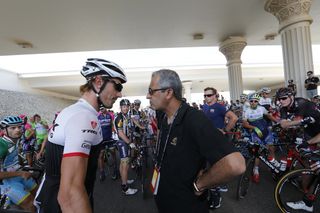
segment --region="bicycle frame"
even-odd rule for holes
[[[264,146],[260,144],[254,143],[255,144],[249,143],[251,146],[252,147],[249,147],[250,151],[253,156],[251,159],[252,160],[254,160],[256,158],[260,159],[263,163],[271,169],[274,173],[278,175],[283,173],[280,169],[270,163],[268,159],[267,158],[269,152],[266,146]],[[281,144],[276,144],[279,145],[283,145]]]

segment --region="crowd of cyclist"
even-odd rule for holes
[[[207,93],[208,87],[204,91],[205,104],[199,107],[210,117],[214,115],[216,120],[213,122],[220,130],[228,136],[229,126],[227,130],[225,124],[231,123],[234,123],[228,114],[228,110],[238,116],[238,121],[236,125],[231,125],[241,132],[241,137],[245,137],[250,142],[261,144],[269,149],[268,160],[275,166],[284,170],[286,169],[286,161],[280,161],[279,156],[276,156],[274,144],[281,140],[273,130],[276,125],[284,131],[288,131],[292,130],[298,132],[298,129],[302,130],[304,142],[298,146],[307,149],[320,149],[320,123],[319,96],[315,94],[310,100],[295,96],[294,86],[279,88],[273,97],[270,97],[271,92],[271,88],[263,88],[259,91],[248,95],[242,94],[239,101],[229,104],[222,99],[218,100],[219,96],[215,88],[209,88],[212,92]],[[304,211],[313,212],[313,201],[306,194],[302,200],[289,202],[286,205],[293,209],[306,210]],[[221,207],[221,195],[214,188],[210,202],[210,207],[214,209]],[[225,117],[225,123],[223,126],[215,123],[218,119],[217,117],[219,108],[213,106],[217,104],[224,105],[226,112],[222,113]],[[252,181],[256,183],[260,183],[259,160],[257,157],[252,173]],[[315,170],[319,170],[319,162],[315,162],[310,166]],[[292,85],[292,81],[289,81],[289,85]]]
[[[226,136],[230,137],[229,132],[241,130],[242,137],[248,137],[250,141],[264,145],[269,149],[269,156],[268,160],[280,168],[281,164],[275,153],[275,149],[272,145],[277,139],[271,127],[278,125],[284,130],[293,127],[303,128],[305,141],[301,146],[305,148],[310,145],[320,144],[320,112],[319,102],[320,98],[317,94],[309,100],[295,96],[294,86],[277,89],[273,98],[270,97],[271,88],[263,88],[259,91],[248,95],[242,94],[239,99],[229,104],[219,97],[217,90],[211,87],[204,89],[204,95],[205,103],[199,107]],[[54,123],[50,126],[37,114],[29,118],[25,115],[4,117],[1,122],[2,128],[0,142],[0,149],[1,167],[0,178],[2,182],[0,186],[1,194],[7,196],[6,202],[15,204],[34,213],[33,202],[37,185],[28,172],[20,170],[22,166],[34,166],[34,161],[42,159],[48,137],[48,130],[55,127]],[[130,186],[134,180],[128,178],[128,172],[131,167],[130,161],[131,155],[130,150],[135,148],[139,141],[142,131],[147,131],[150,136],[157,136],[156,112],[149,108],[140,111],[141,100],[136,100],[132,103],[127,99],[121,99],[120,104],[120,113],[115,113],[102,107],[98,115],[103,138],[100,148],[99,160],[99,181],[104,181],[106,177],[105,164],[105,155],[106,147],[110,150],[114,158],[119,154],[120,160],[119,166],[114,168],[110,177],[114,180],[120,178],[122,192],[126,195],[135,195],[138,190]],[[212,209],[218,208],[222,205],[220,191],[227,191],[225,185],[211,189],[209,204]],[[306,196],[300,201],[293,201],[286,204],[294,209],[302,209],[309,212],[313,211],[312,201]],[[260,182],[259,161],[257,158],[252,173],[252,181],[256,183]],[[320,162],[316,162],[311,165],[314,170],[320,170]],[[197,104],[193,103],[193,107],[198,108]],[[311,148],[318,148],[316,145]]]
[[[24,114],[16,116],[7,116],[1,120],[0,152],[1,166],[0,179],[1,183],[0,185],[1,201],[5,202],[1,208],[8,208],[12,204],[19,206],[24,209],[29,211],[34,212],[33,202],[37,186],[36,181],[32,179],[30,173],[26,171],[22,171],[22,167],[32,167],[43,160],[49,130],[55,127],[54,122],[50,125],[37,114],[29,118]],[[152,138],[156,135],[157,127],[155,116],[155,111],[149,108],[140,109],[141,101],[137,99],[132,103],[127,99],[120,100],[120,112],[116,113],[101,106],[98,118],[100,123],[103,141],[100,145],[100,153],[98,161],[99,173],[99,177],[100,181],[104,181],[106,177],[105,164],[106,159],[104,153],[108,148],[116,162],[116,150],[119,152],[120,164],[118,168],[115,167],[110,175],[113,180],[120,178],[121,182],[121,190],[126,195],[133,195],[139,190],[129,187],[135,180],[128,179],[128,171],[130,168],[130,159],[132,156],[130,149],[135,149],[136,145],[139,141],[142,131],[146,131],[149,137]],[[53,118],[55,119],[59,113],[58,111]]]

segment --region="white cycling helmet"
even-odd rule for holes
[[[258,100],[258,102],[260,98],[261,98],[259,94],[258,93],[254,93],[250,95],[249,96],[249,100]]]
[[[271,91],[271,89],[267,87],[263,87],[261,90],[262,93],[267,93],[268,95]]]
[[[134,102],[135,105],[140,105],[141,103],[142,102],[138,99],[134,100]]]
[[[81,71],[81,73],[87,80],[91,80],[93,76],[100,75],[105,76],[111,78],[115,78],[119,79],[122,83],[126,83],[127,79],[125,74],[123,70],[120,66],[113,62],[102,59],[96,58],[91,58],[87,59],[86,64]]]
[[[248,95],[243,93],[243,94],[240,95],[240,99],[248,99]]]

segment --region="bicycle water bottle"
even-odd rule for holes
[[[287,160],[285,159],[281,159],[280,163],[281,161],[280,166],[280,171],[285,171],[287,166]]]

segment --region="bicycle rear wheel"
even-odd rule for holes
[[[274,198],[279,209],[284,213],[289,212],[293,213],[297,212],[301,212],[303,210],[295,210],[289,207],[286,203],[289,202],[298,201],[302,200],[303,196],[304,196],[305,192],[312,191],[315,186],[316,182],[317,175],[310,170],[306,169],[298,169],[300,170],[295,170],[288,173],[281,178],[277,184],[274,193]],[[315,196],[315,200],[313,204],[314,212],[319,212],[320,208],[320,199],[317,200],[319,196],[319,192]]]
[[[107,150],[106,149],[105,154],[106,170],[107,174],[111,176],[112,177],[118,174],[113,174],[116,173],[117,169],[116,154],[117,153],[113,153],[114,151],[115,150],[110,151],[112,150]]]
[[[251,184],[251,178],[253,170],[255,159],[254,157],[247,159],[246,167],[246,171],[240,176],[238,180],[237,193],[237,198],[238,200],[243,199],[246,195],[248,191]]]

